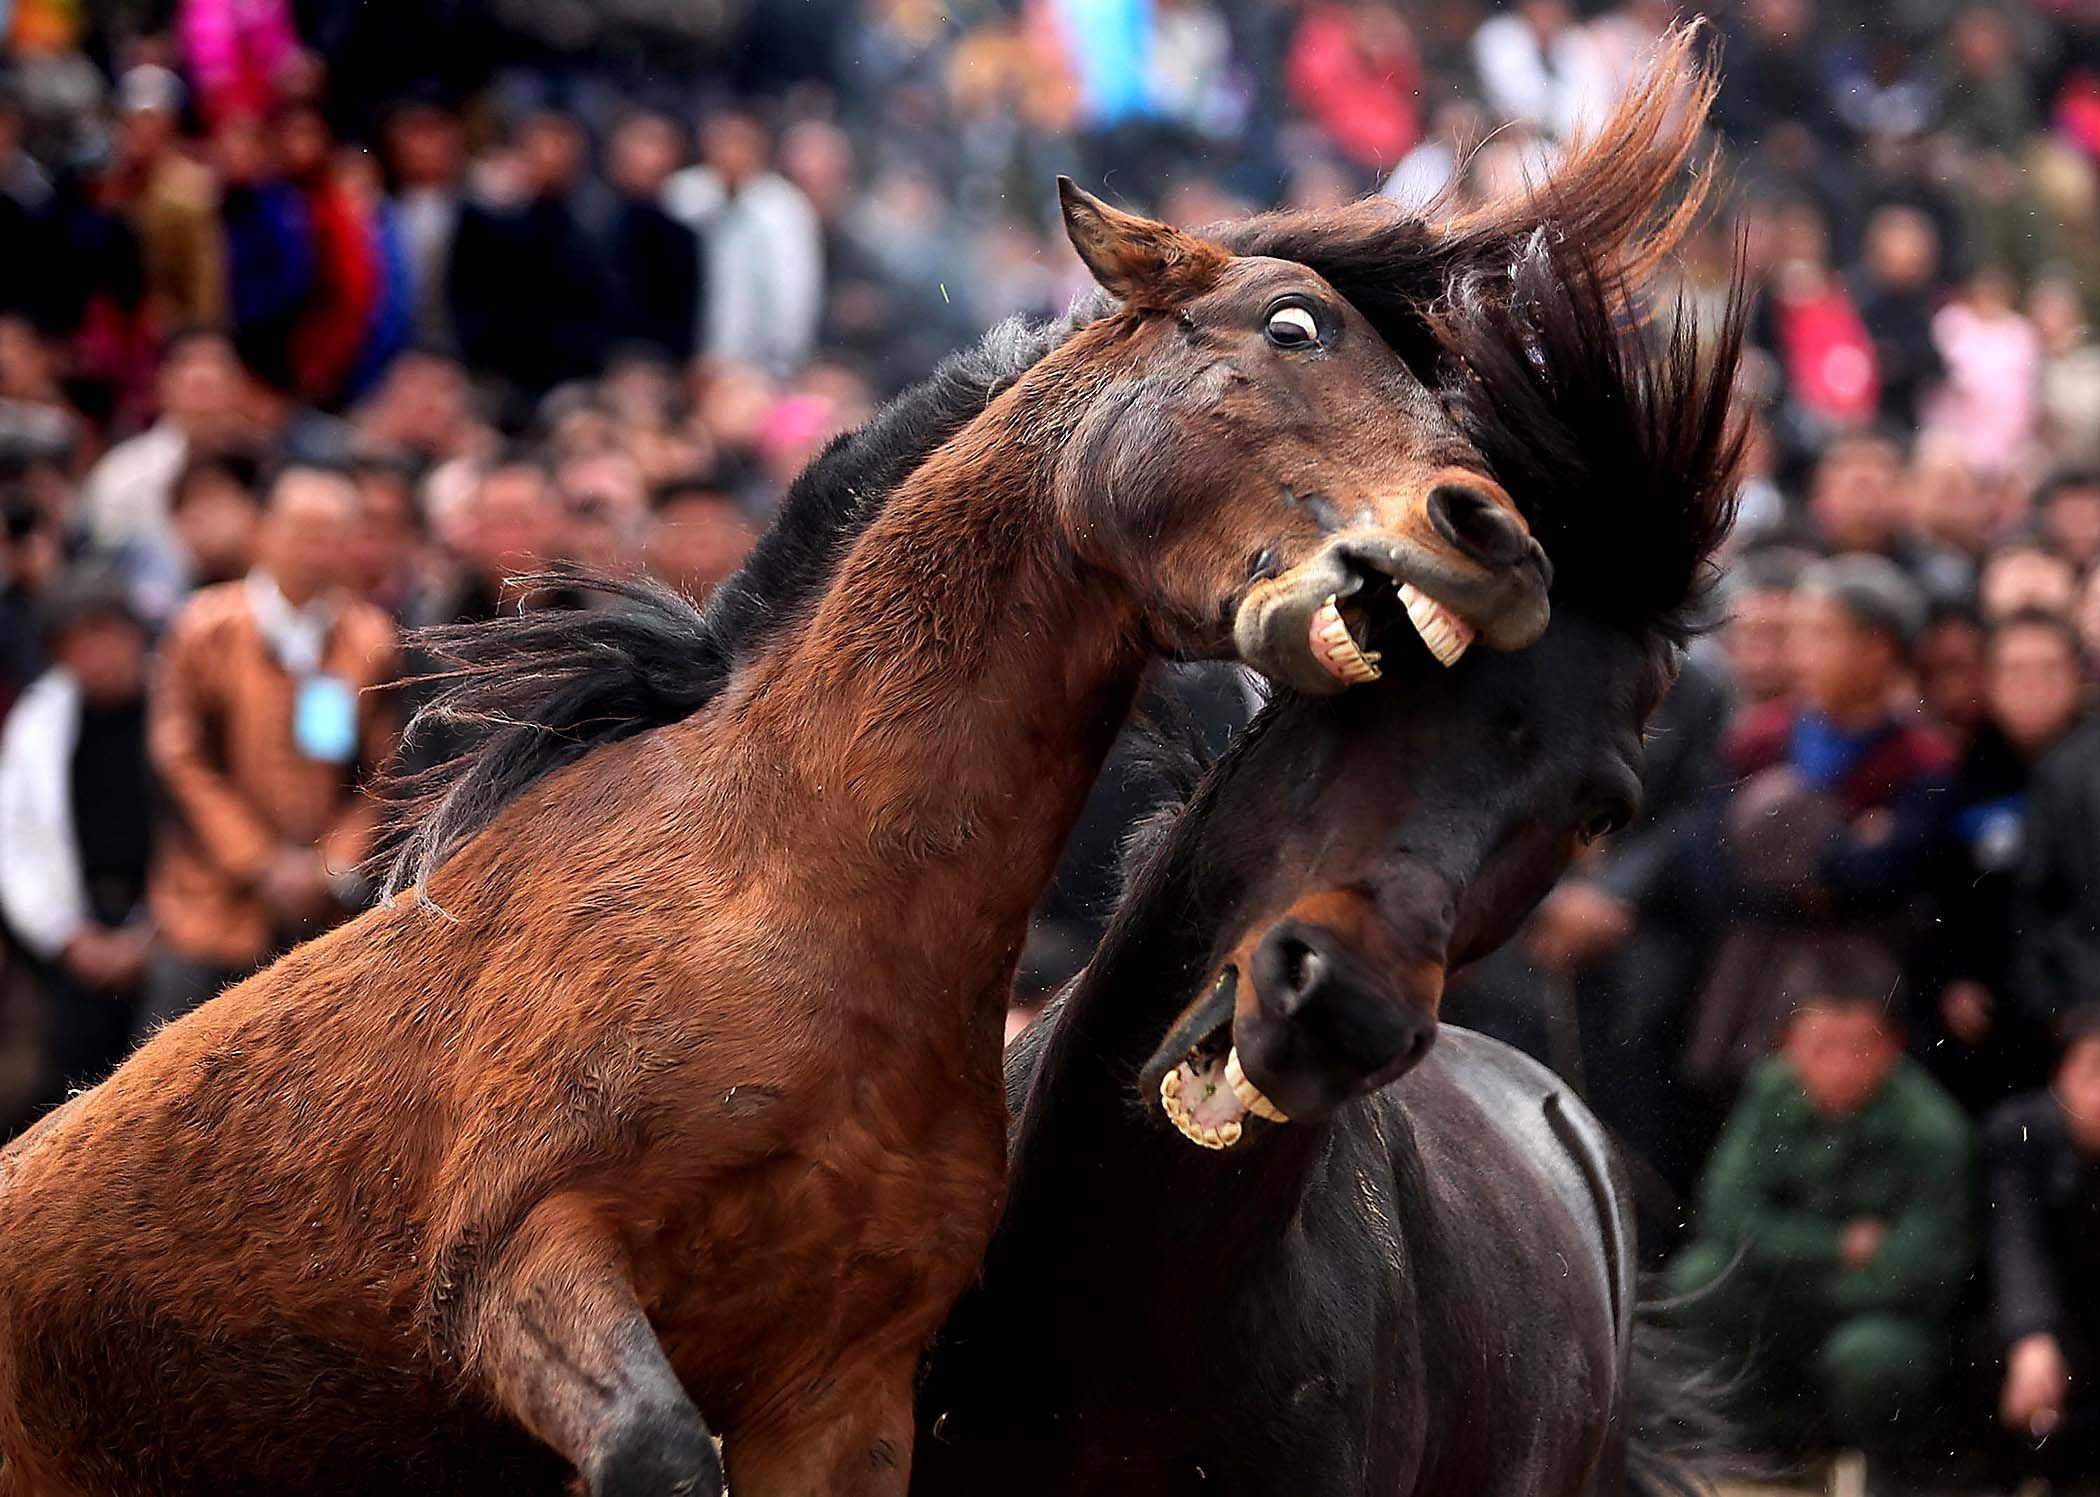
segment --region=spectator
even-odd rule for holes
[[[697,475],[665,483],[655,494],[647,556],[650,571],[659,581],[701,602],[740,565],[756,540],[751,524],[729,491],[709,476]]]
[[[1929,844],[1953,758],[1941,733],[1897,705],[1912,643],[1922,626],[1925,608],[1917,589],[1885,558],[1851,554],[1820,563],[1805,573],[1796,591],[1789,640],[1799,698],[1746,712],[1732,728],[1726,756],[1738,783],[1721,807],[1721,822],[1702,843],[1701,875],[1710,916],[1725,932],[1698,1006],[1688,1067],[1695,1082],[1723,1097],[1770,1044],[1786,1015],[1779,980],[1791,953],[1812,931],[1832,927],[1881,939],[1893,950],[1904,945],[1903,912],[1919,889],[1922,854]]]
[[[443,570],[431,582],[410,616],[421,626],[484,621],[519,609],[522,600],[515,579],[542,571],[563,558],[563,540],[572,520],[546,467],[522,452],[503,453],[474,471],[456,506],[431,508],[432,525],[447,553]],[[459,741],[444,724],[424,724],[401,746],[400,769],[413,775],[449,761],[459,750]],[[446,662],[413,646],[403,660],[400,717],[408,721],[433,694]],[[544,590],[531,596],[535,606],[579,606],[583,600],[574,593]]]
[[[1966,603],[1973,598],[1982,567],[2001,528],[1996,487],[1955,452],[1921,443],[1901,484],[1909,499],[1907,560],[1915,578],[1934,601]]]
[[[0,313],[25,315],[47,330],[55,319],[50,288],[59,275],[59,207],[56,189],[48,174],[23,147],[24,116],[18,99],[6,80],[0,78]]]
[[[286,0],[179,0],[176,19],[189,76],[197,84],[200,111],[207,120],[219,124],[237,115],[265,116],[280,102],[287,88],[297,82],[305,61]]]
[[[368,457],[352,467],[360,500],[353,544],[349,583],[358,596],[384,610],[396,623],[405,623],[419,606],[428,583],[424,565],[425,531],[415,498],[415,471],[404,463]]]
[[[239,405],[242,371],[229,341],[219,332],[200,330],[184,333],[171,340],[159,376],[161,418],[146,431],[112,448],[85,478],[79,503],[80,525],[93,545],[111,550],[133,541],[159,541],[165,538],[172,489],[192,451],[212,450],[235,443],[244,424]]]
[[[1608,76],[1603,62],[1567,0],[1521,0],[1482,22],[1472,41],[1472,57],[1486,99],[1500,117],[1527,122],[1554,136],[1564,135],[1604,100]]]
[[[1987,717],[1953,777],[1931,850],[1926,881],[1930,901],[1913,967],[1912,991],[1922,1004],[1913,1027],[1920,1058],[1975,1115],[2014,1092],[2038,1083],[2047,1034],[2036,1016],[2018,1002],[2013,973],[2017,882],[2029,830],[2027,790],[2035,766],[2073,730],[2081,713],[2081,651],[2073,629],[2060,615],[2030,612],[2013,614],[1990,632],[1986,669]]]
[[[201,453],[187,462],[176,480],[171,500],[170,526],[165,539],[132,542],[116,553],[140,613],[157,627],[170,618],[183,598],[194,589],[240,578],[252,567],[260,513],[258,460],[243,450]]]
[[[0,719],[46,664],[37,637],[36,619],[42,594],[60,568],[61,548],[57,525],[48,513],[19,485],[0,485]]]
[[[579,457],[562,464],[556,475],[556,486],[567,518],[558,554],[590,573],[617,574],[632,572],[647,523],[647,487],[638,463],[623,450],[617,448]]]
[[[2015,910],[2016,927],[2021,933],[2014,959],[2014,994],[2035,1023],[2046,1025],[2100,993],[2100,722],[2086,722],[2045,757],[2031,779],[2025,823],[2027,834]]]
[[[612,140],[608,175],[617,198],[607,230],[607,261],[616,295],[610,341],[615,345],[642,349],[682,365],[694,354],[701,298],[699,241],[693,230],[669,214],[661,204],[665,185],[679,166],[684,147],[679,128],[663,115],[643,114],[624,122]]]
[[[457,515],[438,522],[439,537],[450,554],[450,573],[431,600],[431,610],[417,620],[419,624],[470,622],[495,617],[507,600],[509,579],[537,571],[560,558],[564,510],[546,469],[526,454],[502,454],[477,474]]]
[[[764,127],[749,114],[729,112],[710,120],[703,134],[703,163],[677,173],[666,186],[665,205],[675,216],[698,232],[705,247],[705,301],[698,341],[711,356],[748,360],[777,375],[790,374],[809,356],[823,308],[821,238],[815,214],[801,193],[769,168],[769,141]]]
[[[52,666],[29,687],[0,737],[0,903],[9,928],[34,959],[47,1002],[45,1100],[57,1101],[68,1088],[93,1085],[124,1056],[134,1030],[139,993],[155,938],[146,907],[151,785],[146,756],[145,697],[146,635],[120,581],[112,575],[80,571],[62,580],[45,601],[44,626]]]
[[[1944,602],[1933,605],[1913,653],[1918,691],[1927,713],[1957,751],[1969,747],[1983,727],[1988,710],[1986,629],[1976,611],[1965,604]]]
[[[1805,199],[1785,204],[1776,218],[1776,255],[1754,330],[1757,344],[1772,351],[1781,364],[1793,420],[1811,440],[1865,425],[1880,407],[1880,377],[1873,340],[1844,282],[1831,270],[1828,224],[1819,206]]]
[[[222,120],[213,138],[214,158],[222,186],[220,212],[228,256],[232,337],[243,363],[285,388],[294,383],[288,349],[303,310],[315,286],[313,228],[305,198],[280,176],[271,138],[260,117],[240,112]]]
[[[1919,398],[1941,376],[1942,360],[1932,330],[1939,263],[1938,235],[1931,217],[1915,208],[1894,203],[1878,209],[1868,222],[1856,297],[1860,316],[1872,340],[1875,365],[1880,377],[1879,419],[1906,430],[1916,424]]]
[[[1953,20],[1947,45],[1951,76],[1942,94],[1940,129],[1970,150],[1994,152],[2009,157],[2017,154],[2035,123],[2033,97],[2020,65],[2017,40],[2007,15],[1993,5],[1975,4],[1964,6]]]
[[[371,207],[338,164],[332,131],[320,109],[302,105],[287,109],[276,122],[286,177],[301,195],[311,238],[313,286],[290,334],[290,389],[305,401],[329,406],[351,391],[351,379],[379,320],[386,279],[379,228]]]
[[[1391,172],[1422,135],[1417,102],[1422,81],[1419,58],[1406,19],[1398,9],[1365,0],[1346,0],[1307,6],[1296,28],[1285,70],[1295,101],[1334,147],[1366,173]]]
[[[1900,444],[1891,434],[1868,428],[1846,433],[1831,440],[1814,469],[1809,486],[1809,520],[1818,548],[1828,553],[1870,553],[1885,556],[1914,573],[1917,568],[1919,548],[1909,529]]]
[[[2078,281],[2060,270],[2038,277],[2030,293],[2027,312],[2041,342],[2043,356],[2039,394],[2043,443],[2056,459],[2088,464],[2100,460],[2100,347],[2087,320]]]
[[[1684,1311],[1719,1359],[1750,1359],[1742,1409],[1774,1449],[1793,1449],[1815,1436],[1801,1427],[1804,1416],[1849,1446],[1892,1457],[1914,1452],[1930,1429],[1934,1392],[1949,1365],[1951,1311],[1970,1264],[1972,1139],[1968,1122],[1935,1083],[1905,1055],[1891,1007],[1897,987],[1895,968],[1870,943],[1832,938],[1802,952],[1784,972],[1783,988],[1793,1006],[1779,1055],[1757,1066],[1700,1181],[1695,1239],[1668,1271],[1671,1292],[1690,1297]]]
[[[2100,566],[2096,566],[2086,573],[2073,621],[2085,653],[2089,681],[2096,668],[2100,668]]]
[[[1934,316],[1931,336],[1947,369],[1946,380],[1924,407],[1924,430],[1961,452],[1979,471],[2006,472],[2025,457],[2039,420],[2038,400],[2043,348],[2032,324],[2016,309],[2012,277],[2000,267],[1987,267],[1973,274],[1962,295]]]
[[[2100,469],[2080,467],[2060,470],[2049,477],[2037,488],[2032,502],[2037,529],[2048,549],[2081,572],[2100,562]]]
[[[1990,1119],[1982,1138],[1986,1197],[1990,1202],[1988,1257],[1994,1349],[2004,1358],[1997,1413],[2004,1427],[2060,1479],[2092,1470],[2094,1439],[2100,1432],[2100,1304],[2089,1291],[2100,1271],[2100,1132],[2100,1008],[2089,1004],[2067,1015],[2052,1086],[2004,1104]]]
[[[391,363],[377,386],[352,413],[359,451],[421,466],[485,454],[495,437],[482,420],[463,370],[454,359],[430,349],[409,349]]]
[[[470,367],[501,377],[534,400],[564,382],[595,376],[607,351],[606,329],[615,294],[597,244],[578,216],[575,204],[587,160],[586,143],[574,120],[544,110],[528,118],[517,132],[514,148],[487,172],[482,198],[461,214],[447,284],[462,350]]]
[[[218,221],[218,188],[212,172],[183,152],[178,137],[183,88],[173,72],[149,65],[135,68],[121,78],[117,92],[123,124],[119,173],[126,209],[143,251],[148,314],[160,329],[223,326],[227,282],[225,249]]]
[[[368,689],[395,678],[393,632],[383,613],[347,594],[341,583],[359,503],[356,488],[342,473],[294,466],[271,484],[254,572],[196,593],[172,622],[161,654],[150,722],[151,759],[168,792],[172,815],[153,867],[150,900],[166,941],[148,981],[147,1023],[171,1021],[295,940],[325,928],[358,906],[366,893],[359,871],[376,829],[376,808],[362,786],[392,753],[391,708]]]
[[[1749,145],[1772,145],[1772,138],[1791,127],[1811,150],[1817,139],[1833,137],[1838,127],[1823,86],[1815,19],[1810,0],[1750,0],[1732,14],[1727,80],[1717,103],[1716,122],[1731,138]]]
[[[464,151],[459,121],[453,114],[422,98],[402,102],[388,115],[383,132],[384,155],[393,184],[392,207],[408,272],[414,341],[429,349],[452,344],[456,332],[448,296],[448,273],[461,212]]]
[[[1795,688],[1793,661],[1788,647],[1795,591],[1801,573],[1810,559],[1805,553],[1782,547],[1769,547],[1745,554],[1729,576],[1724,597],[1723,646],[1737,701],[1747,709],[1788,701]]]
[[[1581,861],[1544,901],[1523,936],[1526,954],[1541,973],[1571,983],[1581,1016],[1590,1104],[1615,1132],[1676,1185],[1690,1186],[1704,1134],[1692,1098],[1683,1094],[1675,1071],[1686,1028],[1685,994],[1695,987],[1709,951],[1708,923],[1687,892],[1682,870],[1705,824],[1701,803],[1722,778],[1721,730],[1728,717],[1727,687],[1696,659],[1687,661],[1655,714],[1643,778],[1642,815]],[[1534,1007],[1541,983],[1526,982],[1525,999]]]
[[[2076,570],[2067,559],[2038,542],[2022,542],[1998,548],[1986,563],[1978,583],[1978,603],[1986,622],[1995,622],[2021,612],[2039,611],[2069,618],[2077,601],[2078,581]]]

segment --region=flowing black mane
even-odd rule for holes
[[[1506,270],[1474,272],[1455,280],[1429,321],[1444,356],[1443,393],[1458,421],[1510,492],[1554,564],[1553,603],[1681,643],[1694,628],[1717,573],[1713,558],[1733,522],[1744,430],[1732,417],[1731,401],[1748,311],[1748,292],[1738,271],[1711,337],[1681,297],[1664,327],[1657,329],[1602,267],[1542,228]]]
[[[552,573],[525,580],[541,585],[585,586],[616,599],[615,607],[588,611],[541,611],[421,630],[410,640],[452,668],[441,691],[410,721],[408,738],[443,723],[465,744],[455,758],[388,786],[402,828],[382,853],[386,898],[419,884],[531,784],[598,747],[688,717],[711,702],[756,643],[802,613],[899,484],[1069,331],[1069,322],[1032,327],[1010,319],[950,358],[861,427],[834,439],[789,488],[778,517],[742,568],[701,608],[679,593],[647,580]]]

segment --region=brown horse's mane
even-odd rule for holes
[[[1439,384],[1545,544],[1565,590],[1595,588],[1669,632],[1689,615],[1704,560],[1725,530],[1733,446],[1722,430],[1743,315],[1737,296],[1715,354],[1702,364],[1686,320],[1657,360],[1624,335],[1634,288],[1671,254],[1703,209],[1713,174],[1697,172],[1688,191],[1671,196],[1696,149],[1718,78],[1692,27],[1667,36],[1642,82],[1537,191],[1460,212],[1446,202],[1417,211],[1377,198],[1331,210],[1275,212],[1205,232],[1234,253],[1291,259],[1318,271],[1436,388]],[[528,582],[587,586],[618,601],[604,611],[536,612],[422,631],[411,641],[452,667],[444,687],[409,724],[408,738],[443,723],[466,745],[454,759],[389,785],[399,830],[379,855],[387,898],[420,884],[532,783],[600,746],[687,718],[707,706],[759,644],[803,616],[896,488],[1040,358],[1113,304],[1100,295],[1049,325],[1002,324],[822,453],[790,488],[777,519],[746,564],[703,607],[648,581],[551,574]]]
[[[566,569],[518,579],[527,589],[584,587],[610,597],[614,607],[583,611],[535,611],[415,631],[409,642],[450,667],[444,688],[410,720],[407,740],[442,724],[466,745],[456,756],[417,774],[396,777],[381,790],[397,806],[396,829],[377,857],[385,898],[420,884],[532,783],[598,747],[689,717],[714,700],[739,662],[820,596],[839,560],[875,519],[896,487],[1073,329],[1067,323],[1033,327],[1011,318],[947,360],[859,428],[833,439],[792,484],[774,521],[743,566],[700,607],[683,594],[643,578],[597,576]]]

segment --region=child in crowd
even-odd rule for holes
[[[1789,1450],[1814,1433],[1884,1456],[1915,1452],[1925,1435],[1934,1393],[1949,1364],[1950,1312],[1971,1260],[1971,1133],[1959,1109],[1905,1053],[1896,1023],[1898,969],[1878,948],[1858,937],[1831,937],[1802,947],[1785,978],[1795,1008],[1779,1053],[1755,1070],[1700,1181],[1696,1237],[1668,1270],[1671,1291],[1691,1298],[1685,1313],[1692,1330],[1718,1357],[1737,1363],[1749,1356],[1741,1414],[1752,1433]]]

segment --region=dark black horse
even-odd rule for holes
[[[1740,297],[1708,350],[1683,323],[1660,345],[1631,330],[1625,293],[1566,242],[1542,233],[1507,267],[1458,280],[1430,316],[1451,400],[1544,541],[1557,572],[1550,629],[1518,654],[1475,652],[1447,671],[1401,629],[1383,639],[1386,681],[1327,700],[1277,700],[1149,840],[1100,951],[1072,988],[1009,1052],[1011,1198],[979,1286],[958,1308],[928,1370],[914,1492],[928,1494],[1291,1493],[1295,1497],[1585,1497],[1681,1480],[1643,1448],[1643,1407],[1668,1390],[1637,1363],[1632,1214],[1602,1129],[1554,1076],[1501,1044],[1455,1029],[1430,1046],[1442,974],[1501,942],[1566,866],[1577,843],[1625,820],[1638,794],[1644,724],[1663,692],[1729,511],[1734,451],[1727,406],[1741,329]],[[1400,984],[1367,968],[1350,925],[1379,926],[1409,972]]]

